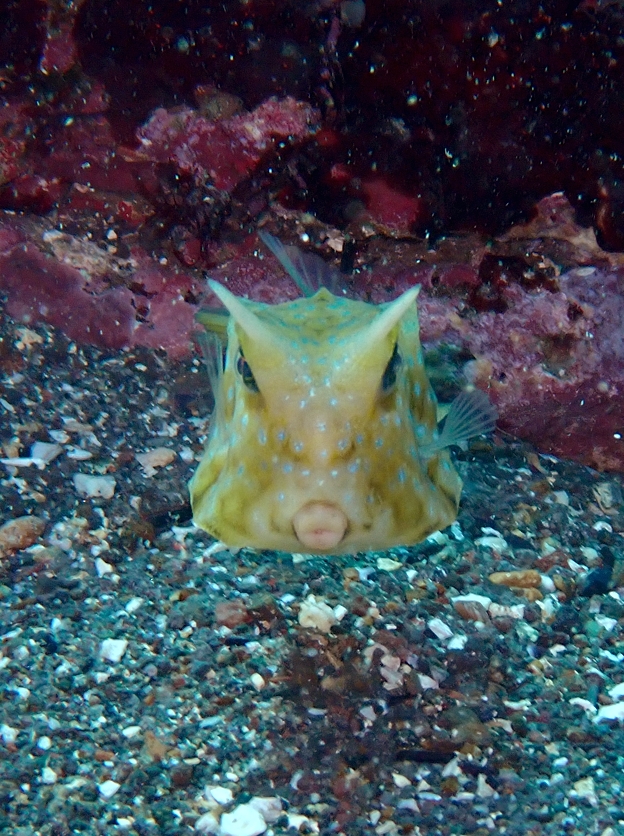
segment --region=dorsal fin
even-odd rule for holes
[[[280,263],[303,295],[307,297],[313,296],[319,289],[324,288],[337,295],[341,282],[341,274],[319,256],[315,254],[302,252],[297,246],[285,246],[275,237],[265,231],[261,230],[257,232],[260,239]]]

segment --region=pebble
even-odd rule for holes
[[[41,776],[42,783],[50,785],[56,783],[58,777],[56,772],[49,766],[45,766],[42,771]]]
[[[45,521],[39,517],[33,516],[22,516],[9,521],[0,527],[0,557],[15,551],[24,549],[36,542],[38,538],[42,535],[45,528]]]
[[[114,566],[108,563],[102,559],[98,557],[95,562],[95,566],[96,572],[99,577],[103,577],[105,574],[109,574],[114,572]]]
[[[131,614],[135,612],[141,607],[144,602],[144,599],[140,597],[132,597],[125,606],[125,609],[128,614]]]
[[[101,796],[105,798],[110,798],[115,795],[120,788],[120,784],[112,780],[107,780],[102,783],[98,785],[98,790]]]
[[[249,805],[259,812],[267,823],[275,823],[283,813],[283,808],[281,800],[277,797],[254,797],[250,800]]]
[[[234,797],[232,792],[229,788],[217,786],[206,787],[205,793],[207,797],[211,798],[220,805],[226,806],[232,802]]]
[[[262,675],[256,672],[251,675],[250,679],[252,686],[258,691],[263,690],[266,684],[266,682]]]
[[[238,806],[230,813],[225,813],[221,816],[220,825],[220,836],[258,836],[266,831],[267,827],[267,823],[262,814],[250,804],[243,804]]]
[[[101,658],[114,663],[118,663],[126,652],[128,645],[128,641],[124,639],[106,639],[101,642],[99,654]]]
[[[78,473],[73,476],[74,486],[79,495],[89,497],[98,497],[106,499],[112,498],[115,492],[116,484],[116,480],[111,476],[101,476]]]
[[[403,564],[399,561],[389,558],[384,557],[380,557],[377,561],[377,568],[380,570],[390,572],[395,571],[403,567]]]
[[[393,773],[392,776],[393,781],[396,787],[400,789],[403,789],[411,785],[411,781],[405,776],[399,773]]]
[[[195,831],[201,833],[215,834],[219,832],[220,829],[218,820],[213,812],[207,812],[198,818],[195,824]]]
[[[20,731],[16,728],[4,724],[0,726],[0,738],[5,745],[15,742]]]
[[[30,455],[32,459],[42,463],[44,465],[50,462],[62,453],[63,448],[62,448],[61,444],[37,441],[31,446]]]
[[[141,726],[137,725],[134,725],[126,727],[121,731],[122,735],[128,739],[131,739],[137,736],[141,731]]]
[[[541,573],[536,570],[528,569],[526,570],[516,570],[512,571],[496,572],[489,575],[490,582],[499,585],[503,585],[508,587],[527,588],[536,588],[540,586],[542,581]]]
[[[624,721],[624,702],[619,702],[614,704],[601,707],[593,718],[593,722],[597,724],[606,721],[613,720]]]
[[[622,682],[608,689],[609,696],[614,700],[624,699],[624,682]]]

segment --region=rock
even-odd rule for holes
[[[82,496],[89,497],[98,497],[106,499],[112,498],[115,492],[116,484],[114,477],[110,476],[99,476],[79,473],[74,475],[73,480],[76,491]]]
[[[46,524],[44,520],[35,516],[22,516],[9,521],[0,527],[0,557],[26,548],[36,542],[38,538],[42,535]]]
[[[220,823],[220,836],[258,836],[266,831],[267,824],[262,814],[250,804],[243,804],[238,806],[230,813],[224,813],[221,818]]]
[[[128,645],[128,641],[124,639],[106,639],[101,642],[99,654],[101,659],[114,663],[118,663],[126,652]]]

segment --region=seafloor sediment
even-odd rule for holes
[[[272,833],[371,834],[622,835],[624,600],[620,562],[623,525],[621,477],[546,456],[501,436],[454,457],[466,485],[457,524],[413,548],[334,559],[219,549],[189,524],[186,485],[202,449],[210,401],[199,361],[172,362],[147,351],[107,352],[76,346],[48,326],[26,327],[2,320],[2,474],[0,492],[6,525],[0,531],[0,829],[16,836],[74,834]],[[11,520],[31,517],[12,541]]]

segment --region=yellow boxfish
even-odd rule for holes
[[[411,288],[389,304],[375,305],[333,294],[327,287],[335,277],[321,259],[286,246],[264,232],[260,236],[304,292],[317,291],[298,300],[272,305],[241,299],[213,280],[209,285],[228,313],[208,309],[197,316],[207,329],[204,341],[216,402],[205,453],[189,485],[194,523],[228,546],[321,554],[344,554],[415,544],[456,519],[462,483],[446,448],[493,429],[497,413],[483,392],[462,393],[451,407],[441,433],[437,427],[437,402],[425,370],[416,303],[419,286]]]

